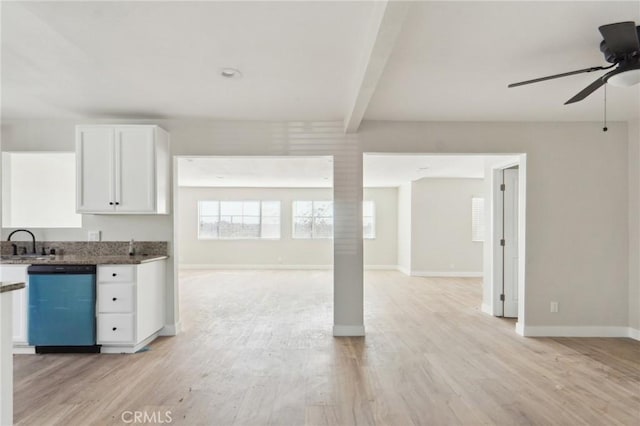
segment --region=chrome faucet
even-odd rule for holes
[[[36,239],[33,233],[32,232],[25,229],[17,229],[10,233],[8,237],[7,241],[11,241],[11,238],[15,233],[20,232],[24,232],[29,233],[32,239],[32,253],[36,255]],[[14,244],[12,244],[13,250],[13,254],[17,256],[17,246]],[[25,250],[26,252],[26,247]]]

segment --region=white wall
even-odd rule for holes
[[[201,267],[209,265],[213,267],[244,267],[253,265],[279,267],[330,267],[333,262],[332,239],[292,239],[292,201],[297,200],[332,200],[332,188],[206,188],[180,187],[179,192],[179,260],[182,267]],[[201,200],[266,200],[281,201],[281,238],[277,240],[197,240],[198,216],[197,203]]]
[[[398,215],[397,238],[397,248],[398,252],[397,261],[399,269],[407,275],[411,275],[411,265],[412,241],[411,237],[412,229],[412,198],[411,193],[413,184],[409,182],[398,187]]]
[[[628,141],[629,195],[629,289],[628,297],[629,303],[629,327],[636,329],[636,338],[640,338],[640,120],[629,124]]]
[[[277,268],[330,268],[333,263],[333,241],[328,239],[293,239],[292,234],[292,202],[296,200],[332,200],[332,189],[312,188],[210,188],[180,187],[179,192],[179,243],[180,247],[179,260],[182,267],[189,268],[211,267],[222,268],[272,267]],[[281,238],[277,240],[197,240],[197,204],[198,200],[270,200],[281,201]],[[364,240],[364,257],[366,266],[395,268],[397,252],[396,247],[396,204],[397,190],[393,188],[367,188],[364,192],[364,199],[374,201],[376,209],[376,238]]]
[[[411,236],[412,240],[411,269],[412,275],[440,275],[453,274],[465,275],[472,273],[478,276],[482,276],[483,243],[471,241],[471,197],[484,197],[484,179],[445,179],[425,178],[413,182],[412,191],[412,225]]]
[[[572,326],[611,327],[627,327],[628,317],[628,202],[627,177],[628,136],[626,123],[613,123],[606,133],[601,131],[601,123],[399,123],[368,121],[363,123],[359,133],[364,152],[497,153],[527,153],[526,289],[524,319],[525,333],[537,332],[532,327],[567,327]],[[559,301],[559,313],[550,313],[549,303],[552,299]]]
[[[398,229],[398,188],[364,188],[364,199],[375,201],[376,230],[376,237],[373,239],[364,239],[364,257],[365,267],[392,269],[397,268],[398,250],[397,245],[398,239],[397,235]]]
[[[526,319],[525,334],[533,327],[558,326],[628,327],[629,318],[629,248],[628,133],[626,123],[610,123],[608,133],[601,132],[601,123],[489,123],[437,122],[430,123],[365,121],[357,134],[343,135],[340,123],[299,123],[226,122],[186,120],[146,120],[163,126],[171,133],[172,155],[334,155],[334,198],[337,219],[334,246],[334,323],[342,330],[360,330],[363,323],[362,232],[360,224],[362,192],[362,152],[399,153],[527,153]],[[99,120],[17,120],[3,123],[3,150],[73,150],[73,129],[75,124],[95,122]],[[172,217],[150,218],[148,223],[138,218],[96,218],[91,225],[118,239],[124,227],[136,238],[172,240]],[[559,300],[560,312],[553,314],[549,312],[549,300]],[[176,314],[175,293],[168,296]],[[130,123],[144,120],[116,120]],[[67,234],[70,239],[77,239],[77,235]]]

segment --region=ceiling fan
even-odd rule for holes
[[[635,22],[628,21],[600,26],[599,30],[604,39],[600,44],[600,49],[604,56],[606,61],[613,65],[607,66],[598,66],[510,84],[507,86],[510,88],[568,76],[602,70],[614,69],[601,76],[565,103],[565,105],[581,101],[602,86],[608,83],[617,86],[628,87],[640,83],[640,26],[636,27]]]

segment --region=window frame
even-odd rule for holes
[[[2,151],[0,159],[2,163],[0,179],[3,203],[1,211],[3,226],[7,228],[52,229],[82,229],[84,225],[84,214],[77,212],[77,182],[78,178],[76,169],[77,153],[73,151]],[[68,193],[72,191],[68,214],[69,214],[61,226],[60,221],[53,223],[48,222],[50,217],[38,223],[24,222],[14,219],[13,207],[10,201],[13,197],[12,192],[19,192],[24,195],[24,186],[18,190],[14,187],[12,172],[14,159],[18,156],[24,158],[29,157],[46,156],[46,163],[56,163],[50,158],[53,156],[68,156],[67,161],[73,164],[62,169],[72,171],[71,185],[62,192]],[[51,186],[60,189],[62,185],[59,178],[55,179],[55,171],[53,180],[47,178],[52,177],[47,175],[45,179],[47,183],[54,182]],[[28,210],[46,212],[46,208],[39,208],[42,206],[30,206]],[[39,188],[43,188],[42,184],[38,184]],[[22,167],[23,171],[30,169]],[[62,210],[56,207],[57,212]],[[47,209],[52,207],[48,204]],[[33,195],[32,199],[36,199]]]
[[[332,240],[334,236],[334,209],[333,200],[293,200],[291,204],[291,238],[297,240]],[[296,210],[296,203],[311,203],[311,234],[309,237],[305,236],[296,236],[296,218],[302,216],[296,216],[295,212]],[[316,222],[316,217],[323,218],[330,218],[332,222],[332,231],[331,236],[315,236]],[[331,216],[316,216],[315,211],[315,203],[327,203],[331,203]]]
[[[278,240],[282,239],[282,202],[279,200],[216,200],[197,200],[197,239],[204,241],[211,240],[216,241],[232,241],[251,240],[255,241],[268,240]],[[260,236],[221,236],[219,224],[222,216],[222,203],[245,203],[247,202],[257,202],[259,206],[258,224],[257,224]],[[217,210],[217,216],[205,215],[205,217],[217,217],[218,227],[217,232],[217,236],[206,236],[202,234],[201,229],[202,218],[203,216],[201,212],[202,208],[202,203],[212,202],[218,203]],[[268,218],[278,218],[278,237],[263,237],[263,203],[267,202],[278,204],[278,216],[269,215]],[[244,225],[244,217],[250,217],[255,218],[255,215],[245,215],[243,210],[243,215],[231,215],[232,218],[238,216],[243,218],[242,224]]]
[[[486,231],[485,208],[485,198],[473,196],[471,199],[471,241],[484,243],[486,239]],[[479,208],[476,208],[476,204],[479,204]]]
[[[377,237],[377,231],[376,204],[374,200],[363,200],[363,205],[362,209],[363,215],[362,213],[363,219],[363,239],[366,240],[375,240]],[[372,219],[373,231],[373,235],[371,236],[365,236],[364,229],[364,219],[365,217],[364,212],[365,208],[364,210],[365,203],[371,203],[372,207],[372,215],[366,217],[371,217]]]
[[[332,200],[293,200],[291,207],[291,235],[292,239],[301,240],[325,240],[335,238],[332,231],[332,237],[316,236],[314,235],[315,227],[315,220],[317,216],[315,214],[315,202],[331,202],[332,206],[331,213],[332,211],[331,219],[334,226],[335,226],[334,217],[335,219],[334,210],[334,205]],[[363,240],[375,240],[377,237],[377,225],[376,204],[374,200],[363,200],[362,211]],[[296,218],[300,217],[295,215],[296,209],[296,203],[300,203],[302,202],[311,203],[311,223],[312,227],[311,232],[311,236],[300,236],[296,235]],[[373,236],[365,236],[364,231],[364,203],[371,203],[372,207],[372,215],[366,217],[371,217],[373,228]],[[335,229],[333,226],[333,232]]]

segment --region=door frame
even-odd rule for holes
[[[490,184],[491,188],[490,224],[487,242],[491,248],[489,252],[492,258],[490,262],[491,272],[490,276],[491,282],[490,306],[485,310],[495,316],[502,316],[503,305],[500,299],[502,292],[502,274],[498,272],[503,270],[502,247],[499,242],[502,237],[502,217],[499,213],[503,207],[503,202],[500,188],[503,170],[517,166],[519,170],[518,189],[518,251],[519,255],[518,268],[518,314],[516,326],[516,332],[522,336],[526,319],[525,303],[526,231],[526,154],[520,154],[516,161],[511,160],[491,166]]]

